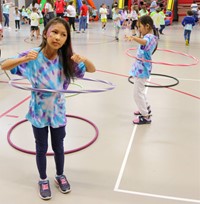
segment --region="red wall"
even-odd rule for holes
[[[178,0],[178,4],[192,4],[193,2],[193,0]]]

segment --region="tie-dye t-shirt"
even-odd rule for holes
[[[40,89],[41,88],[47,89],[66,90],[68,87],[69,83],[66,79],[64,75],[63,70],[58,57],[54,60],[50,60],[45,57],[42,52],[39,52],[37,59],[19,65],[10,71],[11,73],[23,76],[29,80],[32,86],[32,87]],[[50,126],[54,128],[60,127],[66,125],[66,119],[65,115],[66,111],[65,103],[66,105],[65,97],[64,93],[39,92],[31,91],[31,98],[29,106],[29,110],[26,116],[27,120],[29,120],[33,126],[38,128],[42,128],[46,126]],[[75,64],[75,76],[78,78],[82,78],[86,70],[84,63]],[[22,53],[17,57],[21,57],[28,54],[29,50]],[[39,51],[41,48],[36,48],[33,50]]]
[[[157,38],[155,35],[151,34],[148,34],[144,36],[143,39],[146,40],[146,45],[139,45],[138,49],[137,50],[137,58],[142,59],[149,60],[153,59],[151,57],[153,52],[155,49],[157,45]],[[136,59],[136,60],[132,66],[132,68],[130,72],[130,75],[134,77],[143,78],[149,78],[149,77],[151,73],[152,67],[152,63],[150,62],[145,62],[141,60]]]

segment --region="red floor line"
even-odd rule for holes
[[[6,115],[16,108],[18,107],[23,103],[29,99],[30,99],[30,96],[29,96],[23,100],[8,110],[7,111],[0,115],[0,118],[4,117]]]
[[[6,115],[6,117],[17,118],[20,116],[12,115]]]
[[[194,98],[200,100],[200,97],[198,96],[196,96],[192,94],[179,90],[169,87],[166,87],[167,89],[180,93]],[[124,77],[128,78],[130,76],[127,75],[115,73],[101,70],[96,70],[99,72],[107,73],[110,74]],[[156,85],[161,85],[153,82],[152,82],[148,81],[148,83]]]

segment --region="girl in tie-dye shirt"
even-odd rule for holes
[[[44,29],[43,34],[43,40],[40,47],[20,53],[18,57],[6,60],[2,65],[2,69],[7,70],[11,70],[12,74],[17,74],[23,76],[28,79],[33,87],[37,89],[43,89],[66,90],[71,81],[75,78],[83,78],[85,71],[94,72],[96,67],[87,59],[77,54],[73,54],[71,44],[70,29],[67,22],[61,18],[55,18],[50,21]],[[48,145],[48,132],[50,129],[52,146],[55,156],[56,172],[55,181],[62,193],[66,193],[70,191],[70,186],[63,172],[64,166],[64,149],[63,140],[65,136],[66,114],[64,93],[54,93],[48,92],[32,91],[28,114],[26,117],[32,124],[36,145],[36,161],[40,177],[39,183],[39,194],[42,199],[51,199],[51,192],[48,178],[46,172],[46,156]]]
[[[146,98],[145,89],[145,84],[146,80],[150,77],[152,67],[152,63],[144,61],[145,60],[151,60],[151,57],[157,47],[157,38],[153,33],[153,21],[150,16],[142,16],[139,20],[139,30],[143,38],[141,38],[134,36],[129,37],[129,40],[133,40],[139,43],[138,49],[137,52],[137,58],[131,69],[130,74],[134,79],[134,97],[137,107],[138,105],[138,110],[133,113],[138,116],[138,117],[133,120],[134,125],[135,124],[150,124],[151,122],[151,112],[150,107]]]

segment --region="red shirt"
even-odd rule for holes
[[[81,16],[87,16],[88,9],[87,5],[83,4],[80,9],[81,13]]]
[[[64,13],[64,9],[66,5],[66,3],[62,0],[58,1],[56,1],[55,4],[56,9],[56,13],[60,13],[58,14],[63,13]]]

